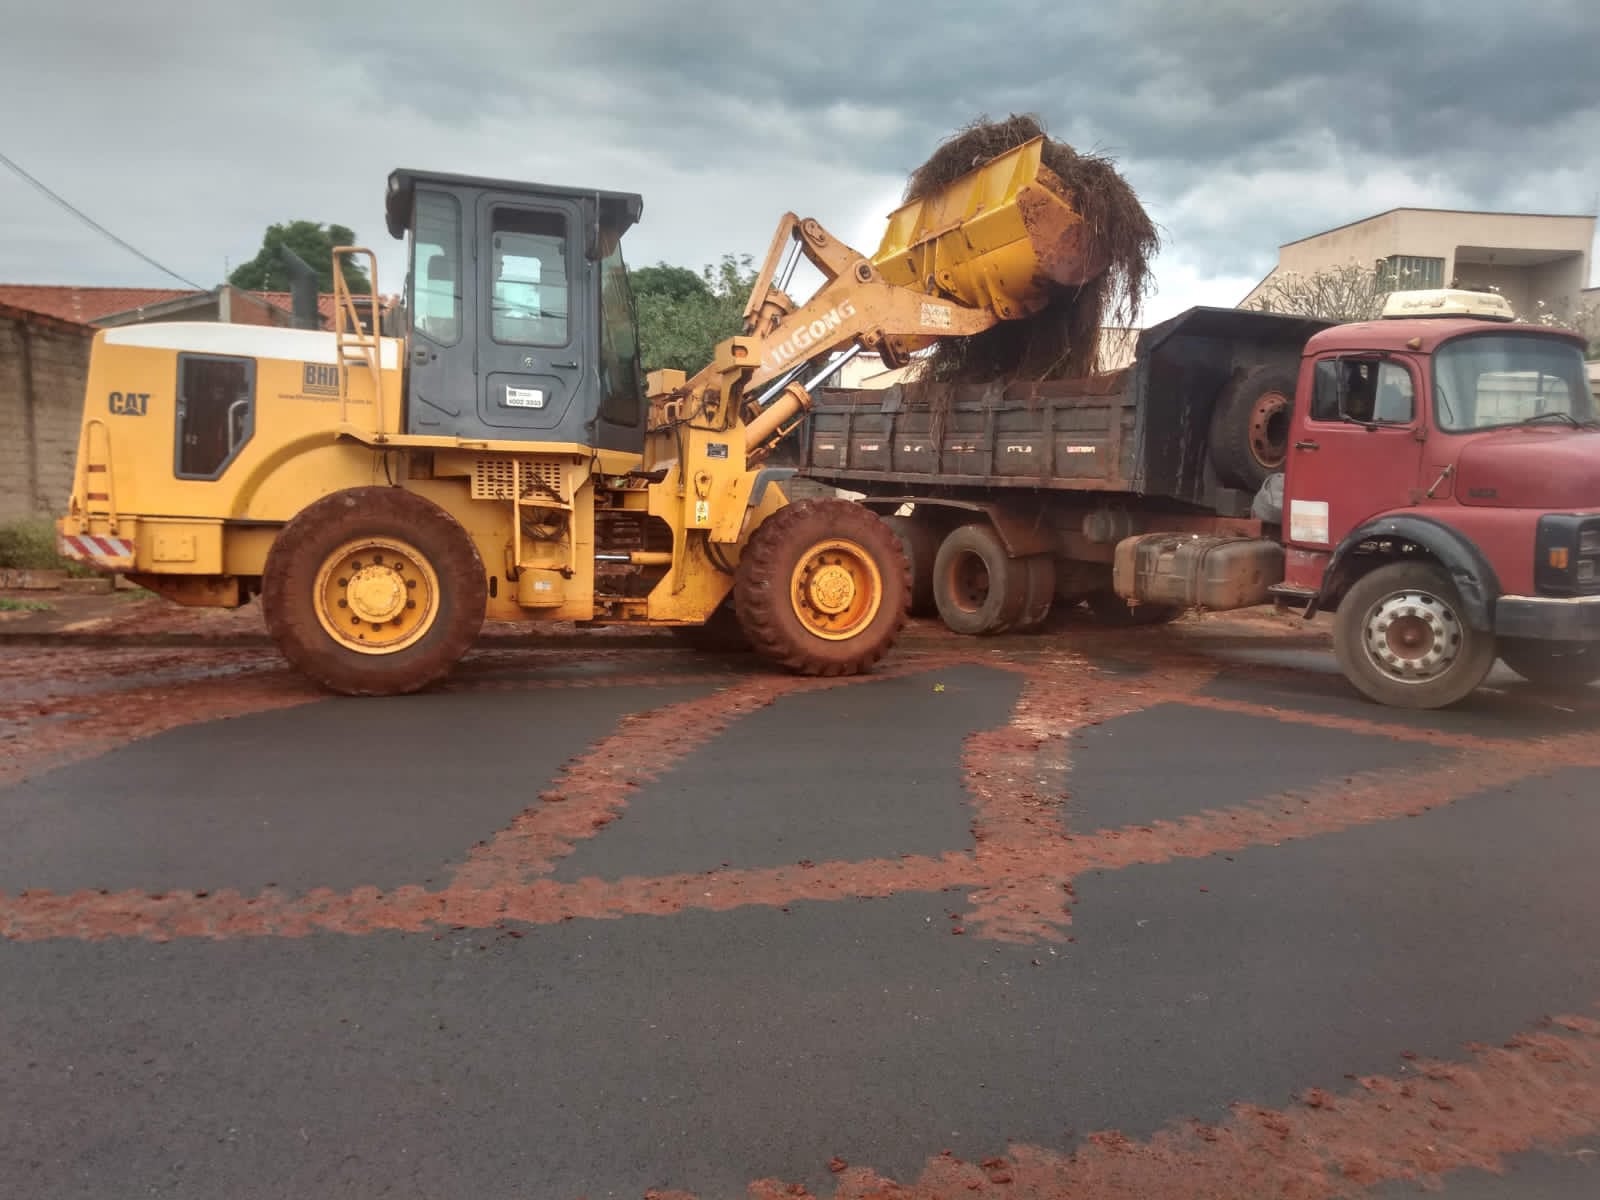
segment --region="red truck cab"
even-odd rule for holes
[[[1586,375],[1583,337],[1564,330],[1516,323],[1499,296],[1448,291],[1395,294],[1381,320],[1333,327],[1311,337],[1304,348],[1285,466],[1282,525],[1286,553],[1282,594],[1304,598],[1308,612],[1335,609],[1335,647],[1346,676],[1372,699],[1411,707],[1439,707],[1476,689],[1498,657],[1534,683],[1583,684],[1600,677],[1600,418]]]

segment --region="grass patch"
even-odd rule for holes
[[[53,521],[48,518],[33,518],[0,525],[0,569],[53,570],[64,570],[74,577],[87,577],[97,573],[84,565],[62,557],[56,551],[56,533]]]
[[[0,612],[45,612],[52,611],[52,606],[45,601],[28,599],[17,599],[5,597],[0,597]]]

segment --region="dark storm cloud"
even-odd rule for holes
[[[776,217],[788,207],[820,216],[843,235],[869,240],[906,176],[940,138],[979,113],[1038,112],[1058,137],[1117,158],[1167,234],[1159,278],[1172,295],[1218,288],[1211,302],[1231,303],[1273,263],[1277,244],[1398,204],[1589,211],[1600,179],[1592,158],[1600,114],[1600,23],[1591,0],[1534,4],[1165,2],[1134,0],[1103,6],[936,0],[895,6],[823,1],[781,5],[543,0],[532,4],[204,6],[196,9],[25,7],[14,3],[0,57],[0,88],[16,88],[28,120],[0,135],[0,149],[36,166],[72,196],[101,199],[107,178],[137,179],[141,192],[89,207],[132,239],[191,266],[249,255],[265,221],[317,214],[379,235],[375,211],[384,173],[400,163],[640,190],[648,199],[634,254],[697,264],[728,250],[759,252]],[[142,272],[0,179],[0,212],[17,208],[22,235],[0,228],[0,277],[71,261],[77,271]]]

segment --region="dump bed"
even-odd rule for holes
[[[821,391],[793,449],[803,476],[841,488],[881,495],[902,492],[972,493],[992,489],[1025,489],[1134,494],[1226,511],[1238,507],[1241,499],[1219,484],[1206,452],[1216,397],[1230,379],[1257,366],[1278,366],[1293,375],[1306,340],[1329,323],[1312,319],[1226,309],[1196,308],[1141,333],[1132,366],[1112,374],[1052,382],[969,385],[917,382],[882,389]]]

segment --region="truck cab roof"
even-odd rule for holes
[[[1574,331],[1527,323],[1469,317],[1414,318],[1388,319],[1338,325],[1315,334],[1306,343],[1305,354],[1312,355],[1337,349],[1432,353],[1440,344],[1457,337],[1475,333],[1528,334],[1562,337],[1581,347],[1587,344],[1585,339]]]

